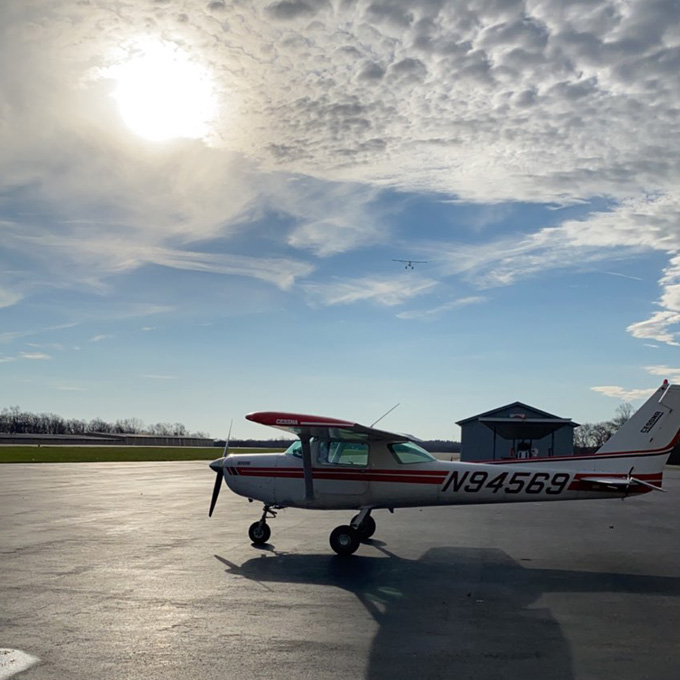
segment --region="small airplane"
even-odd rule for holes
[[[415,269],[414,264],[424,264],[428,262],[429,261],[410,260],[398,259],[394,259],[391,261],[393,261],[405,264],[405,269]]]
[[[359,511],[348,524],[339,526],[330,533],[330,547],[340,555],[350,555],[376,531],[376,524],[371,514],[374,510],[424,506],[617,498],[662,490],[663,468],[680,435],[680,386],[665,382],[620,429],[594,454],[537,458],[514,458],[481,462],[459,462],[438,460],[418,445],[412,436],[382,430],[339,419],[280,412],[260,412],[247,414],[248,420],[296,434],[299,438],[284,453],[228,455],[228,440],[224,456],[209,465],[217,474],[209,512],[212,517],[223,479],[234,493],[265,504],[261,518],[250,526],[248,533],[253,544],[266,544],[272,533],[266,519],[276,516],[277,510],[289,507],[323,510],[348,510]]]

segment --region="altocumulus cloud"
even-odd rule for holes
[[[658,251],[669,255],[669,265],[661,278],[657,312],[628,328],[635,337],[675,344],[680,315],[680,118],[680,16],[676,3],[602,0],[582,4],[553,0],[502,3],[480,0],[458,3],[402,0],[388,3],[292,0],[241,3],[172,1],[158,3],[27,0],[0,8],[0,81],[5,98],[0,129],[2,190],[21,193],[51,216],[3,223],[4,257],[32,257],[49,279],[96,288],[106,277],[154,262],[165,266],[251,276],[290,291],[315,268],[302,258],[250,258],[237,264],[227,255],[198,252],[193,244],[216,236],[228,238],[263,211],[279,209],[292,217],[285,243],[317,257],[388,241],[391,231],[377,217],[371,191],[388,186],[407,191],[443,192],[460,200],[491,204],[505,201],[568,204],[606,196],[610,208],[586,219],[467,248],[461,258],[440,257],[443,275],[467,277],[481,288],[508,284],[551,267],[603,261],[614,254]],[[106,69],[127,39],[146,33],[181,36],[181,43],[198,55],[215,76],[223,114],[207,138],[154,147],[132,139],[111,107]],[[334,305],[368,298],[389,305],[413,295],[373,281],[363,293],[348,282],[306,283],[304,291],[318,302]],[[31,281],[17,273],[1,283],[0,306],[14,303],[31,290]],[[320,183],[313,202],[303,184],[286,180],[303,175]]]

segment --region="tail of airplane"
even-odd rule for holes
[[[665,382],[640,408],[604,445],[600,447],[591,460],[599,460],[607,465],[597,465],[597,469],[624,472],[635,470],[629,474],[649,474],[661,472],[680,435],[680,385],[671,385]]]

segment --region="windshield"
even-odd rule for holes
[[[296,456],[294,457],[302,458],[302,444],[300,440],[297,440],[291,444],[285,452],[286,455]]]
[[[434,461],[437,459],[424,449],[412,442],[402,442],[388,445],[390,450],[400,464],[408,464],[421,463]]]

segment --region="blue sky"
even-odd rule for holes
[[[660,2],[530,2],[334,1],[113,3],[30,0],[2,4],[0,20],[0,404],[72,417],[182,422],[191,430],[222,437],[233,417],[235,436],[267,437],[272,433],[243,419],[249,411],[273,409],[317,413],[371,423],[397,402],[402,405],[381,424],[425,438],[457,438],[455,421],[517,399],[583,423],[610,418],[621,400],[637,404],[665,378],[677,379],[680,312],[680,120],[680,19],[676,5]],[[411,271],[393,259],[425,260]]]

